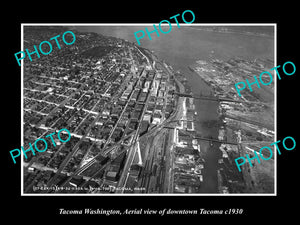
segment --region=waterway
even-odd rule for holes
[[[146,35],[141,41],[141,46],[153,51],[158,58],[165,61],[172,66],[175,71],[178,70],[185,75],[193,93],[207,95],[211,93],[212,89],[195,73],[189,70],[188,66],[194,64],[196,60],[207,60],[210,54],[217,58],[225,60],[236,56],[248,59],[261,58],[274,58],[274,38],[262,37],[237,33],[221,33],[209,31],[199,30],[195,27],[183,27],[179,29],[174,26],[172,30],[169,34],[162,34],[158,38],[154,32],[150,41]],[[201,140],[200,145],[206,161],[205,168],[203,172],[204,181],[200,191],[203,193],[218,193],[217,170],[217,160],[221,157],[221,153],[219,149],[219,143],[212,146],[207,142]],[[205,122],[210,121],[216,121],[218,118],[218,103],[211,101],[195,100],[194,102],[196,107],[198,124],[196,122],[196,130],[202,135],[206,137],[212,136],[214,138],[218,138],[218,127],[208,127]],[[145,26],[84,26],[76,28],[80,31],[96,32],[105,35],[117,37],[136,43],[134,32],[141,30],[145,30]],[[258,27],[260,32],[265,29],[269,32],[273,29],[269,27]],[[151,26],[147,26],[149,30],[152,30]],[[247,27],[240,29],[244,31]],[[253,26],[250,31],[253,31]]]

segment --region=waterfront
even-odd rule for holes
[[[203,187],[202,185],[199,192],[206,193],[218,193],[217,174],[217,161],[222,155],[219,149],[220,143],[215,143],[211,147],[209,142],[205,141],[200,141],[201,150],[204,156],[205,161],[204,174],[203,173],[204,178]],[[208,137],[218,138],[218,127],[214,126],[208,127],[207,121],[218,121],[218,112],[217,114],[218,106],[218,102],[212,101],[198,100],[194,100],[197,115],[196,119],[199,121],[195,123],[195,127],[197,131],[201,136]],[[192,72],[186,76],[188,83],[191,87],[192,94],[197,94],[201,91],[202,94],[207,95],[211,93],[211,89],[197,74]]]
[[[188,66],[195,63],[196,60],[206,60],[211,56],[221,59],[227,59],[238,56],[249,59],[270,57],[273,58],[274,52],[274,40],[267,37],[248,36],[243,34],[227,33],[221,33],[199,30],[186,27],[179,30],[174,28],[170,34],[158,37],[154,35],[151,41],[147,38],[141,39],[142,47],[152,50],[159,59],[164,60],[176,70],[180,71],[185,76],[193,94],[199,94],[208,95],[213,91],[196,73],[189,70]],[[219,144],[214,144],[211,148],[209,143],[204,141],[200,141],[201,151],[203,152],[206,163],[204,171],[204,182],[199,192],[206,193],[218,193],[217,173],[218,161],[222,154],[219,148]],[[214,138],[218,137],[219,128],[215,126],[209,126],[207,121],[218,121],[218,103],[213,101],[195,100],[194,102],[196,107],[197,115],[196,129],[199,134],[206,137],[210,136]],[[82,27],[81,31],[91,31],[106,35],[119,37],[136,43],[133,33],[144,28],[143,26],[103,26],[99,27]]]

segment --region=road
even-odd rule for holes
[[[173,153],[171,152],[173,148],[172,144],[174,132],[172,131],[163,129],[168,123],[175,119],[181,118],[184,97],[178,97],[177,107],[170,117],[154,128],[143,136],[146,140],[147,144],[145,148],[145,153],[146,159],[144,167],[138,183],[138,187],[144,188],[143,192],[150,193],[158,193],[171,192],[173,189]],[[164,69],[170,78],[173,74],[167,66],[167,65],[159,62],[156,64],[161,64]],[[174,77],[177,84],[180,92],[184,93],[184,86]]]
[[[109,136],[103,148],[104,149],[106,148],[110,141],[110,139],[113,133],[117,126],[120,121],[121,120],[126,108],[131,100],[134,93],[134,90],[136,89],[133,89],[128,100],[127,101],[122,111],[120,116],[115,125],[111,131]],[[142,76],[139,76],[139,78],[137,82],[135,83],[138,83],[140,81],[141,77]],[[142,71],[141,71],[139,75],[140,75],[144,72],[144,67]],[[131,51],[129,48],[130,55],[132,55]],[[131,57],[132,59],[132,56]]]
[[[93,121],[89,126],[86,131],[85,134],[80,140],[73,148],[72,152],[68,154],[68,155],[65,159],[61,164],[57,172],[53,178],[49,181],[47,185],[49,186],[53,185],[53,182],[69,162],[71,158],[75,155],[77,151],[79,146],[88,134],[92,128],[98,120],[102,113],[103,112],[99,112],[95,119]],[[122,112],[117,122],[111,131],[108,138],[105,143],[103,150],[105,149],[110,141],[110,139],[120,120],[132,96],[134,91],[133,90],[130,96],[130,97],[122,111]],[[74,172],[74,176],[80,173],[86,169],[95,162],[96,158],[99,154],[98,155],[94,157],[86,164],[82,167],[78,169]],[[107,102],[107,103],[102,107],[103,111],[110,102]],[[114,98],[114,96],[111,96],[111,102]],[[88,151],[93,147],[91,145]],[[66,101],[66,99],[63,103],[62,106]],[[79,124],[76,129],[81,125]],[[106,155],[108,152],[110,151],[106,151]],[[69,180],[73,177],[71,177],[67,180]],[[83,119],[81,123],[85,120]],[[143,72],[142,70],[141,73]],[[140,76],[139,79],[140,81]]]
[[[99,113],[97,117],[94,120],[89,126],[87,129],[87,130],[81,139],[75,145],[72,150],[67,156],[61,164],[57,172],[52,179],[48,182],[47,186],[50,187],[52,186],[54,181],[61,173],[65,167],[69,162],[71,159],[76,153],[79,149],[79,147],[82,142],[88,134],[91,129],[99,118],[101,114]]]
[[[132,144],[128,152],[126,161],[121,175],[119,180],[118,185],[117,193],[123,193],[125,189],[126,184],[129,174],[130,168],[134,159],[135,154],[137,149],[136,146],[138,140],[137,139],[139,136],[139,130],[141,125],[141,121],[146,111],[147,105],[149,101],[150,97],[150,93],[149,92],[143,109],[143,110],[136,132],[133,138]],[[155,75],[150,85],[149,89],[150,91],[150,86],[151,88],[153,84],[153,80],[156,78],[157,74],[156,72]]]
[[[74,177],[81,174],[81,173],[87,169],[92,165],[97,162],[97,157],[102,156],[107,157],[109,153],[119,145],[127,138],[136,133],[134,132],[130,134],[126,136],[125,136],[122,138],[116,143],[112,146],[105,150],[105,152],[100,152],[95,156],[87,163],[83,166],[77,169],[62,185],[63,186],[65,185]],[[103,164],[103,168],[109,165],[110,163],[113,159],[109,159],[111,160],[104,165]],[[93,174],[90,178],[94,178],[96,175],[97,174]],[[122,152],[118,153],[121,154]]]
[[[118,189],[117,193],[123,193],[124,188],[122,188],[126,186],[126,184],[129,174],[130,168],[135,156],[137,148],[135,146],[137,139],[140,127],[140,122],[139,124],[136,135],[133,139],[133,144],[130,148],[128,154],[127,159],[118,183]],[[157,126],[153,129],[145,134],[148,137],[157,131],[160,131],[167,122],[173,118],[172,116],[166,120],[164,120],[164,122]],[[142,118],[145,112],[146,108],[147,105],[150,98],[150,94],[148,94],[145,104],[145,105],[141,118]],[[151,65],[152,69],[155,70],[156,60],[155,60],[153,55],[151,54],[153,61],[153,65]],[[147,57],[138,49],[143,56],[147,59],[148,65],[150,64],[148,57]],[[153,79],[154,80],[157,76],[157,70]],[[153,81],[152,81],[150,86],[152,87],[153,83]],[[169,73],[169,77],[173,74]],[[150,166],[152,166],[152,163],[150,163]]]
[[[151,171],[154,161],[158,166],[157,175],[156,182],[152,183],[156,186],[152,188],[154,188],[161,192],[165,189],[164,185],[166,177],[165,158],[164,156],[167,154],[172,155],[166,148],[167,139],[165,135],[169,133],[169,130],[162,130],[166,124],[180,116],[180,113],[184,97],[179,97],[178,100],[177,105],[179,105],[170,117],[144,135],[148,136],[146,137],[155,136],[152,143],[156,143],[156,135],[160,136],[162,145],[159,149],[163,150],[159,152],[160,156],[156,155],[157,151],[150,151],[147,167]],[[126,184],[130,169],[136,153],[137,148],[135,146],[139,139],[139,131],[141,123],[140,123],[146,110],[146,107],[150,98],[150,94],[148,94],[145,104],[136,132],[132,133],[133,137],[130,147],[127,154],[127,158],[121,175],[118,184],[118,189],[117,194],[119,192],[123,193],[124,188]],[[74,176],[78,175],[95,163],[98,156],[101,155],[107,156],[112,150],[126,138],[129,136],[124,137],[117,143],[115,143],[112,147],[106,148],[109,140],[122,116],[126,107],[132,96],[133,92],[132,92],[117,122],[111,131],[106,143],[101,153],[99,153],[94,157],[86,164],[80,168],[79,168],[66,180],[62,186],[66,185]],[[59,168],[54,178],[50,180],[48,184],[49,188],[53,183],[54,179],[58,176],[70,160],[76,153],[80,144],[85,137],[89,132],[91,128],[95,123],[98,119],[101,114],[100,112],[93,122],[89,126],[87,131],[77,144],[74,146],[72,151],[63,162]],[[184,93],[184,87],[176,78],[167,66],[167,65],[153,60],[152,68],[155,69],[156,62],[162,64],[169,77],[173,75],[178,86],[181,93]],[[96,171],[88,180],[93,179],[100,171]],[[148,186],[151,185],[150,180],[145,180]],[[141,52],[147,60],[149,64],[150,62],[147,57]],[[154,145],[150,148],[158,149]],[[169,167],[167,172],[172,176],[169,169]],[[82,186],[86,185],[87,181],[82,184]],[[150,86],[152,87],[154,81],[152,81]],[[155,79],[157,75],[157,70],[154,78]],[[140,75],[139,81],[141,77]],[[105,165],[102,169],[104,169]]]

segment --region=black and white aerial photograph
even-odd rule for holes
[[[25,153],[21,155],[21,194],[25,196],[62,195],[74,196],[131,195],[213,196],[226,195],[276,195],[276,150],[259,152],[261,148],[276,141],[276,82],[280,82],[271,68],[276,67],[276,38],[277,32],[275,23],[217,23],[180,23],[180,27],[173,21],[159,25],[157,20],[152,23],[119,23],[80,24],[64,23],[46,24],[22,23],[22,48],[24,59],[20,60],[22,75],[21,123],[22,143]],[[265,76],[259,77],[263,71],[269,71],[274,77]],[[257,160],[256,154],[269,160]],[[254,76],[261,79],[256,82]]]
[[[21,223],[79,223],[124,224],[141,223],[160,224],[187,223],[232,224],[248,221],[271,222],[284,218],[292,221],[300,212],[291,202],[297,200],[298,186],[296,182],[299,164],[297,141],[299,112],[298,107],[299,86],[297,82],[298,50],[298,38],[297,31],[299,16],[296,3],[255,2],[209,1],[158,3],[152,2],[70,2],[48,3],[40,1],[37,5],[29,2],[5,8],[2,49],[3,61],[1,111],[2,127],[2,189],[4,210],[1,215],[8,218],[23,218]]]

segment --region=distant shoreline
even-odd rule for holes
[[[232,34],[236,34],[250,36],[261,37],[270,38],[270,39],[274,38],[274,35],[270,35],[263,33],[246,32],[240,32],[228,30],[215,30],[208,28],[201,28],[193,26],[181,26],[184,28],[188,28],[197,30],[202,31],[213,32],[217,33]]]

